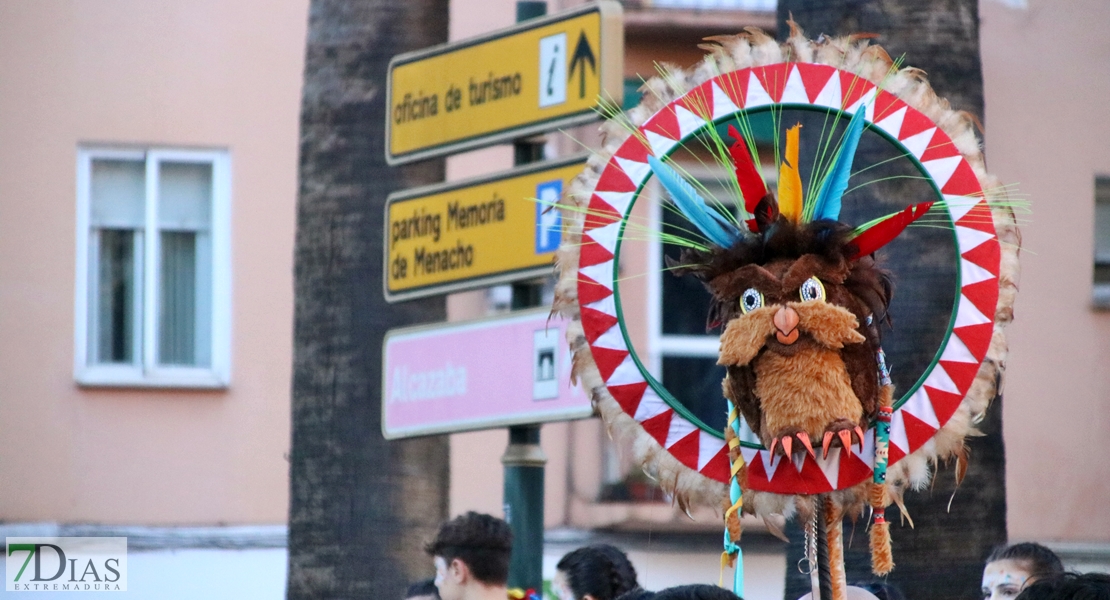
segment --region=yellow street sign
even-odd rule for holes
[[[493,144],[598,119],[595,109],[602,99],[620,104],[623,87],[623,36],[621,4],[610,0],[604,0],[551,16],[536,19],[482,37],[395,56],[389,65],[386,157],[389,164],[401,164]]]
[[[384,295],[390,302],[429,296],[550,274],[554,255],[561,239],[561,218],[557,210],[546,210],[568,189],[571,182],[584,168],[586,157],[578,157],[541,163],[485,177],[407,190],[390,195],[385,210]]]

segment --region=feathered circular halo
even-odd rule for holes
[[[690,72],[674,69],[646,83],[643,103],[603,127],[604,149],[593,156],[562,202],[567,241],[559,252],[560,279],[555,307],[573,322],[569,332],[575,368],[609,427],[634,440],[637,457],[681,503],[700,500],[716,506],[728,496],[729,448],[718,432],[699,427],[644,368],[628,341],[616,295],[619,291],[617,265],[622,231],[635,202],[653,170],[651,160],[663,158],[709,126],[747,112],[777,107],[807,107],[855,117],[902,150],[931,182],[937,194],[936,207],[949,218],[959,261],[959,296],[953,310],[950,329],[931,366],[897,403],[891,425],[888,481],[895,491],[926,482],[929,461],[961,454],[965,439],[993,397],[1007,351],[1002,329],[1011,319],[1020,240],[1014,218],[996,181],[986,173],[971,119],[937,98],[919,70],[898,69],[882,49],[846,38],[813,42],[796,33],[782,46],[758,31],[714,40],[709,56]],[[747,467],[745,488],[758,493],[744,504],[744,512],[791,514],[792,506],[778,495],[829,493],[859,484],[873,473],[875,435],[868,434],[861,449],[806,457],[800,468],[781,467],[782,460],[749,436],[740,449]]]

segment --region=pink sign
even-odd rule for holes
[[[566,323],[557,317],[551,318],[547,309],[518,312],[492,319],[390,330],[383,343],[382,432],[387,439],[585,418],[594,415],[591,403],[582,390],[570,384],[570,355],[566,340]]]

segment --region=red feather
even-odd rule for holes
[[[774,195],[769,193],[759,201],[752,212],[754,217],[754,227],[749,221],[749,228],[754,232],[760,233],[768,230],[773,223],[778,219],[780,213],[778,203]]]
[[[922,216],[931,208],[934,202],[930,201],[910,206],[900,212],[896,213],[866,229],[848,243],[855,247],[855,253],[850,256],[851,261],[872,254],[887,244],[900,234],[905,228]]]
[[[735,141],[731,146],[729,151],[735,167],[735,175],[744,200],[745,209],[750,214],[754,214],[758,203],[769,193],[757,167],[753,162],[751,154],[742,137],[733,125],[729,125],[729,134]]]

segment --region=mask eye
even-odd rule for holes
[[[801,286],[799,291],[801,300],[804,301],[818,300],[825,301],[826,297],[825,288],[819,279],[814,276],[806,280]]]
[[[762,293],[753,288],[749,288],[741,295],[739,304],[742,313],[746,314],[751,311],[759,308],[764,305],[764,298]]]

